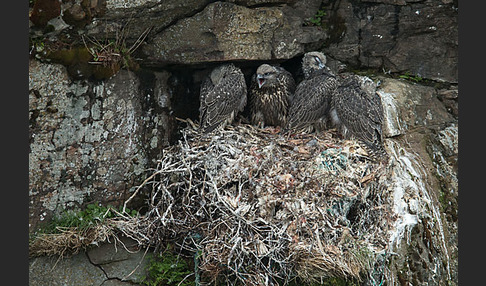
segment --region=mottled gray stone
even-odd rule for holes
[[[80,253],[71,257],[67,257],[58,260],[58,257],[40,257],[32,258],[29,262],[29,286],[76,286],[89,285],[96,286],[103,285],[103,283],[107,278],[106,276],[100,268],[90,263],[85,253]]]
[[[140,249],[136,242],[126,237],[122,237],[120,242],[102,244],[101,246],[91,249],[86,253],[92,263],[102,268],[108,278],[113,279],[115,278],[121,281],[128,281],[136,283],[141,282],[141,278],[145,275],[145,269],[148,259],[152,255],[150,251],[146,253],[144,249]]]
[[[148,258],[153,255],[150,251],[146,253],[137,246],[136,242],[126,237],[121,237],[120,239],[124,246],[119,242],[104,243],[98,247],[92,248],[86,252],[82,252],[69,257],[65,257],[61,259],[57,256],[48,257],[44,256],[29,259],[29,285],[34,286],[54,286],[58,285],[69,286],[95,286],[99,285],[108,286],[140,285],[142,277],[145,276],[145,268],[148,262]]]
[[[121,281],[117,279],[108,279],[110,280],[106,280],[101,286],[128,286],[145,285],[143,284],[133,284],[135,283]]]
[[[168,145],[171,129],[168,125],[170,109],[160,110],[156,102],[146,102],[145,90],[140,88],[140,80],[134,73],[122,70],[111,78],[98,83],[82,81],[69,81],[65,66],[48,64],[32,60],[29,67],[29,112],[30,120],[29,189],[30,202],[29,226],[31,231],[35,230],[39,223],[65,210],[92,203],[119,205],[124,202],[137,185],[142,182],[150,164],[154,164],[161,147]],[[166,93],[166,76],[157,81],[155,92],[160,93],[159,88]],[[150,134],[151,144],[147,142],[146,134]]]
[[[240,5],[249,7],[259,5],[269,5],[288,4],[292,4],[299,1],[295,0],[230,0],[226,2],[229,2],[234,3]]]
[[[445,4],[438,0],[424,1],[388,1],[384,0],[368,1],[354,1],[344,0],[335,2],[328,9],[328,24],[330,38],[326,52],[333,57],[356,67],[376,68],[386,72],[401,73],[408,73],[430,79],[454,83],[458,83],[458,10],[452,3]],[[369,2],[374,2],[371,6]]]
[[[395,138],[386,140],[387,147],[392,155],[391,166],[391,177],[388,181],[393,191],[393,208],[395,218],[392,238],[387,250],[395,255],[390,255],[386,280],[391,285],[440,285],[445,281],[449,281],[453,286],[456,280],[457,268],[457,245],[452,238],[457,236],[457,229],[453,228],[454,222],[447,219],[443,212],[443,208],[438,198],[441,192],[441,179],[433,160],[431,156],[438,156],[438,152],[430,153],[433,131],[426,129],[420,130],[408,130],[406,134]]]
[[[191,17],[185,18],[151,38],[143,49],[149,61],[153,64],[181,63],[188,64],[221,61],[250,60],[288,59],[303,53],[306,47],[311,44],[321,43],[326,34],[318,27],[302,27],[304,19],[299,16],[301,12],[289,6],[284,6],[249,8],[225,2],[215,2],[206,6],[204,10]]]
[[[125,40],[127,46],[133,44],[146,29],[152,28],[152,32],[148,35],[151,37],[180,19],[190,16],[203,9],[211,0],[168,0],[164,1],[144,0],[133,1],[127,0],[107,0],[104,14],[94,19],[87,26],[87,33],[92,37],[100,39],[109,38],[115,38],[123,28],[125,24],[124,34]]]
[[[404,134],[416,128],[425,127],[435,129],[455,121],[454,117],[447,110],[438,98],[437,90],[432,87],[412,83],[404,80],[400,80],[382,77],[380,86],[376,92],[381,96],[385,113],[383,133],[385,137],[391,137]]]
[[[452,284],[457,283],[457,125],[457,120],[445,107],[438,98],[438,92],[435,88],[406,81],[380,77],[381,84],[376,92],[381,96],[385,114],[384,134],[386,147],[391,157],[391,177],[387,179],[394,196],[393,209],[397,218],[388,250],[398,255],[390,256],[389,273],[386,281],[391,285],[407,283],[411,285],[439,285],[446,280]]]

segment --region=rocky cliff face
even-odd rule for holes
[[[409,1],[405,0],[330,0],[154,1],[149,0],[127,1],[116,0],[64,1],[58,6],[52,6],[48,0],[35,0],[30,11],[29,117],[30,121],[29,186],[29,229],[32,233],[43,223],[65,210],[84,206],[94,202],[116,205],[123,203],[146,177],[162,154],[162,148],[177,141],[177,117],[196,119],[198,114],[198,91],[201,78],[217,63],[228,61],[241,65],[247,79],[261,62],[280,63],[297,76],[300,57],[304,52],[319,49],[327,55],[331,66],[341,70],[373,70],[381,82],[378,92],[382,98],[386,116],[385,132],[387,148],[396,160],[396,179],[390,182],[395,199],[396,229],[390,256],[390,285],[437,285],[445,281],[457,282],[457,152],[458,45],[457,24],[458,2],[450,0]],[[119,49],[111,52],[123,54],[137,65],[104,66],[98,57],[98,64],[88,64],[105,49],[117,44]],[[141,45],[129,53],[125,51],[134,44]],[[110,72],[98,76],[102,67]],[[396,79],[397,73],[408,80]],[[94,46],[88,39],[96,40],[98,44]],[[147,38],[139,38],[147,30]],[[131,66],[130,71],[120,66]],[[82,49],[84,54],[73,52]]]
[[[386,125],[387,147],[396,161],[394,167],[395,177],[391,181],[394,199],[394,210],[398,218],[395,224],[395,234],[391,243],[391,251],[396,253],[391,258],[390,268],[392,285],[439,285],[445,281],[457,281],[457,197],[458,193],[457,168],[458,135],[457,119],[453,113],[448,111],[439,99],[443,91],[430,87],[407,83],[401,81],[385,79],[378,92],[384,101]]]
[[[130,190],[136,186],[150,164],[159,155],[161,147],[168,145],[171,132],[171,120],[168,116],[170,100],[166,90],[167,73],[154,73],[149,81],[144,81],[133,73],[125,70],[120,71],[117,75],[105,81],[96,83],[86,81],[70,82],[65,66],[30,61],[29,69],[30,148],[29,161],[30,183],[30,227],[34,229],[38,222],[64,210],[95,202],[117,205],[129,196]],[[147,93],[151,89],[157,88],[157,92]]]
[[[361,1],[339,0],[337,1],[329,1],[331,13],[327,23],[329,26],[328,53],[340,60],[362,68],[366,67],[377,68],[387,72],[410,73],[438,81],[457,83],[458,79],[458,55],[457,2],[447,1]]]
[[[261,60],[289,59],[302,53],[313,44],[315,48],[324,39],[325,33],[318,27],[304,27],[303,23],[306,17],[311,17],[312,10],[303,11],[286,5],[282,6],[249,8],[231,3],[221,2],[210,3],[203,11],[189,18],[185,18],[153,37],[144,51],[147,56],[154,64],[175,63],[187,64],[222,61]],[[314,5],[320,1],[312,1]]]

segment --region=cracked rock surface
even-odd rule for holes
[[[79,253],[67,259],[63,259],[58,261],[58,257],[38,257],[29,261],[29,285],[34,286],[45,286],[50,285],[54,286],[69,285],[101,285],[108,279],[100,268],[92,264],[85,253]]]
[[[417,1],[383,1],[378,0],[370,1],[359,1],[343,0],[341,1],[330,1],[328,17],[329,37],[327,53],[338,59],[354,66],[382,69],[386,72],[407,72],[435,80],[458,83],[458,42],[457,7],[450,3],[446,4],[439,0]]]
[[[122,236],[121,241],[126,247],[119,243],[107,243],[87,251],[83,252],[58,260],[58,257],[37,257],[30,260],[29,265],[29,285],[34,286],[58,285],[71,286],[88,285],[111,286],[140,285],[147,259],[152,254],[149,252],[144,256],[145,252],[135,247],[137,242]]]
[[[289,6],[283,6],[250,8],[226,2],[216,2],[210,4],[202,11],[189,18],[185,18],[151,38],[144,51],[150,62],[161,64],[170,63],[186,64],[234,60],[259,60],[288,59],[303,53],[313,45],[318,48],[324,39],[326,33],[319,27],[303,27],[304,17],[305,12]]]
[[[146,258],[152,255],[148,251],[145,255],[144,251],[140,249],[136,242],[123,236],[120,241],[124,244],[104,244],[99,247],[94,248],[88,251],[87,255],[92,264],[96,265],[102,269],[108,279],[117,279],[121,281],[139,282],[144,273],[143,269],[145,268],[147,262]]]

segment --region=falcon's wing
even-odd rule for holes
[[[256,95],[257,94],[259,89],[258,84],[256,78],[256,73],[252,75],[249,88],[249,96],[250,106],[253,106],[254,104],[255,99]]]
[[[291,73],[286,70],[282,68],[281,67],[279,77],[279,81],[284,85],[288,93],[287,94],[287,99],[292,102],[296,88],[296,86],[295,81]]]
[[[209,77],[206,77],[201,84],[200,90],[200,94],[199,98],[200,102],[199,115],[199,120],[200,126],[202,126],[203,118],[204,118],[207,111],[207,108],[206,99],[208,95],[212,90],[214,87]]]
[[[336,86],[336,79],[332,76],[322,75],[303,80],[296,88],[291,104],[289,112],[289,122],[288,127],[292,129],[299,129],[309,125],[326,115],[329,110],[331,97]]]
[[[381,127],[383,120],[383,111],[380,96],[376,93],[370,95],[360,88],[359,82],[355,79],[351,78],[338,87],[333,98],[333,105],[340,120],[351,133],[353,135],[366,142],[374,142],[381,141]]]
[[[256,125],[258,121],[262,121],[263,119],[261,114],[262,113],[256,112],[259,110],[258,105],[258,98],[260,98],[262,92],[263,91],[259,89],[256,77],[256,73],[252,75],[249,88],[249,105],[251,117],[250,117],[252,124]],[[257,113],[261,115],[257,118],[255,117]]]
[[[246,102],[246,95],[247,91],[244,79],[240,74],[231,73],[224,76],[222,80],[205,94],[201,94],[202,101],[200,106],[204,107],[201,111],[201,126],[206,133],[211,131],[217,127],[226,120],[230,118],[232,112],[242,111]]]

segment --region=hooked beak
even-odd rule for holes
[[[318,68],[321,69],[322,69],[326,66],[325,65],[321,59],[317,57],[315,57],[315,61],[316,60],[318,64]]]
[[[265,83],[265,79],[262,75],[258,74],[260,75],[257,75],[257,82],[260,89]]]

